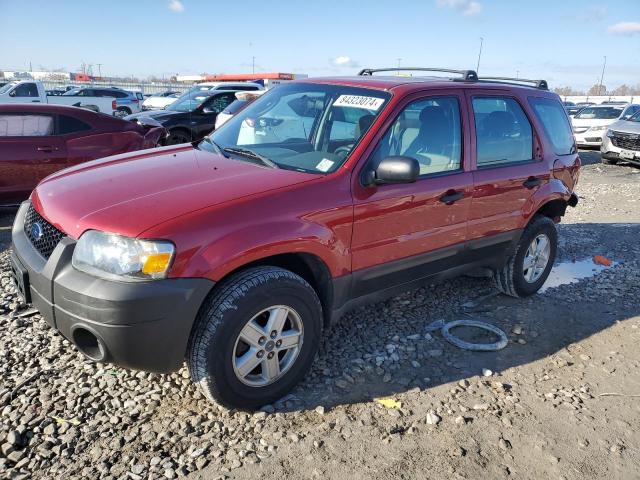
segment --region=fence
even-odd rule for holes
[[[67,86],[90,87],[88,86],[101,87],[116,87],[132,91],[138,91],[144,94],[149,94],[160,93],[169,90],[184,93],[191,85],[179,83],[162,83],[140,82],[105,82],[101,81],[87,82],[75,82],[71,80],[41,80],[46,90],[57,89],[66,89]]]
[[[576,96],[568,96],[560,95],[561,99],[564,101],[570,101],[575,103],[586,102],[590,102],[598,104],[605,102],[617,101],[618,102],[634,103],[634,99],[639,102],[640,96],[613,96],[615,95],[607,96],[582,95]]]

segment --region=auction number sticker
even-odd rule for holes
[[[376,111],[379,109],[384,102],[384,99],[379,98],[375,97],[361,96],[351,95],[342,95],[334,102],[333,106],[359,108]]]

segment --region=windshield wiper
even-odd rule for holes
[[[234,154],[248,158],[258,160],[263,163],[263,164],[272,168],[279,168],[277,164],[271,160],[251,150],[243,148],[227,147],[222,150],[229,153]]]
[[[207,143],[213,146],[216,151],[226,158],[228,158],[228,157],[225,153],[223,148],[215,142],[208,137],[205,137],[200,141],[193,142],[194,147],[199,149],[199,145],[206,142]]]

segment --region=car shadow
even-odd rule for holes
[[[640,303],[632,293],[632,285],[614,289],[601,287],[601,282],[616,278],[625,283],[625,245],[636,241],[640,232],[640,224],[572,224],[559,226],[560,242],[557,262],[572,262],[601,254],[617,263],[594,277],[550,289],[526,299],[517,299],[498,294],[488,279],[462,277],[448,282],[428,286],[393,298],[388,301],[360,308],[346,314],[331,330],[324,341],[311,373],[291,394],[275,404],[277,411],[298,411],[321,405],[327,408],[339,405],[367,402],[380,397],[388,397],[417,387],[422,390],[480,375],[484,369],[500,372],[541,360],[556,354],[563,355],[571,345],[597,334],[611,326],[640,314]],[[439,319],[447,321],[470,318],[485,321],[502,329],[510,337],[507,347],[494,353],[462,350],[444,340],[439,331],[426,332],[430,323]],[[495,337],[461,329],[457,333],[467,340],[489,343],[495,341]],[[606,238],[616,237],[616,242],[609,247]],[[513,331],[516,324],[523,331],[517,335]]]

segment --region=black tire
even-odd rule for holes
[[[188,131],[180,129],[171,130],[165,142],[166,145],[174,145],[179,144],[188,143],[192,141],[191,135]]]
[[[618,163],[618,159],[615,159],[605,158],[604,155],[601,155],[601,163],[609,165],[614,165]]]
[[[115,115],[121,118],[122,118],[126,116],[131,115],[132,112],[127,108],[125,107],[118,107],[116,111],[118,113]]]
[[[302,277],[281,268],[264,266],[248,269],[232,276],[226,280],[210,295],[201,308],[190,338],[187,353],[187,363],[191,378],[207,399],[230,408],[251,409],[269,404],[283,397],[306,375],[318,350],[323,328],[322,308],[316,292]],[[274,305],[283,305],[294,309],[299,315],[303,325],[303,340],[298,354],[290,368],[272,383],[264,386],[249,386],[239,380],[234,371],[233,361],[236,341],[247,322],[260,312]]]
[[[503,267],[494,272],[494,278],[496,286],[502,293],[515,297],[520,298],[529,296],[537,292],[546,280],[553,266],[555,260],[557,249],[557,231],[554,223],[550,218],[540,215],[536,215],[531,221],[525,229],[518,244],[514,255],[511,256]],[[530,245],[536,237],[541,234],[545,234],[548,238],[550,242],[550,251],[548,261],[546,266],[540,277],[535,282],[529,283],[525,278],[524,271],[524,262],[525,256]]]

